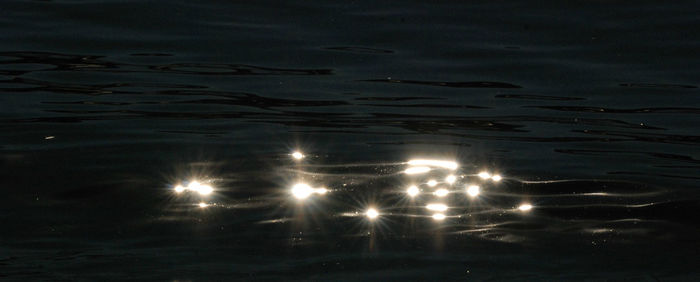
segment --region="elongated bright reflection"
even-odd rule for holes
[[[302,152],[296,151],[291,154],[294,159],[299,160],[303,159],[304,158],[304,154],[300,153]]]
[[[517,208],[521,211],[525,212],[530,211],[533,207],[532,205],[528,204],[522,204]]]
[[[503,178],[500,175],[496,174],[492,176],[491,179],[496,182],[500,181]]]
[[[370,219],[374,219],[378,217],[379,216],[379,212],[375,209],[373,208],[369,208],[366,212],[366,216]]]
[[[436,196],[441,197],[447,196],[449,193],[450,192],[446,189],[439,189],[434,192],[435,197]]]
[[[476,185],[472,185],[468,187],[467,188],[467,193],[471,198],[478,196],[480,193],[480,187]]]
[[[329,191],[325,188],[318,188],[314,190],[314,192],[320,195],[322,195],[328,192]]]
[[[201,202],[197,205],[201,208],[205,208],[209,206],[209,205],[203,202]]]
[[[410,186],[406,191],[409,196],[414,197],[418,195],[420,191],[419,190],[416,186]]]
[[[445,178],[445,182],[451,184],[453,184],[456,180],[456,176],[452,175],[449,175]]]
[[[420,166],[416,167],[411,167],[407,168],[404,172],[406,174],[420,174],[428,172],[431,170],[429,167],[423,166]]]
[[[440,221],[445,219],[447,217],[444,214],[440,213],[436,213],[432,215],[432,217],[435,221],[436,220]]]
[[[310,196],[314,191],[314,189],[308,185],[304,183],[297,183],[299,184],[295,184],[292,188],[291,191],[292,195],[298,199],[304,199]]]
[[[433,211],[437,211],[442,212],[446,211],[448,208],[446,205],[438,203],[431,203],[433,204],[428,204],[426,205],[426,209]]]
[[[427,166],[440,167],[448,169],[453,170],[457,169],[459,166],[456,162],[450,161],[435,160],[425,159],[414,159],[408,161],[408,164],[414,166]]]
[[[479,177],[483,179],[487,179],[491,178],[491,174],[487,172],[483,171],[478,174]]]
[[[437,181],[435,180],[429,180],[427,183],[428,186],[433,187],[437,185]]]
[[[186,185],[188,186],[176,185],[173,189],[174,191],[179,194],[185,191],[191,191],[196,192],[202,195],[207,195],[211,194],[214,190],[215,189],[211,186],[206,184],[203,184],[196,180],[192,180]]]

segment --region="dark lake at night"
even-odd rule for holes
[[[535,3],[510,1],[336,1],[71,1],[5,1],[0,2],[0,263],[1,281],[225,281],[230,280],[427,281],[700,281],[700,80],[700,4],[688,1],[556,1]]]

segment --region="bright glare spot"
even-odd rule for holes
[[[452,175],[450,175],[446,177],[445,180],[447,183],[452,184],[456,181],[456,176]]]
[[[291,191],[294,197],[298,199],[304,199],[310,196],[314,191],[315,190],[308,185],[303,183],[298,183],[300,184],[296,184],[292,187]]]
[[[433,187],[437,185],[437,181],[433,180],[429,180],[427,183],[428,186]]]
[[[431,169],[429,167],[423,166],[420,166],[416,167],[411,167],[407,168],[404,172],[406,174],[419,174],[429,172]]]
[[[480,172],[478,175],[479,177],[483,179],[487,179],[491,178],[491,175],[487,172],[483,171],[485,172]]]
[[[496,174],[497,175],[493,175],[491,178],[492,180],[497,182],[501,180],[502,178],[501,176]]]
[[[379,214],[377,210],[373,208],[369,208],[366,213],[366,214],[369,219],[373,219],[377,218]]]
[[[533,206],[529,204],[523,204],[518,207],[518,209],[521,211],[529,211],[531,210]]]
[[[184,191],[185,189],[186,188],[181,185],[178,185],[174,187],[174,191],[177,193],[180,193]]]
[[[419,194],[420,191],[419,190],[416,186],[410,186],[406,191],[409,196],[414,197]]]
[[[213,188],[211,186],[204,184],[199,183],[198,181],[194,180],[189,183],[187,187],[188,190],[195,191],[201,194],[202,195],[207,195],[213,192]]]
[[[197,205],[201,208],[205,208],[209,206],[209,205],[203,202],[201,202]]]
[[[426,207],[428,210],[435,211],[443,212],[447,210],[448,208],[446,205],[442,204],[430,204],[426,205]]]
[[[317,188],[316,190],[315,188],[315,193],[322,195],[326,193],[327,193],[328,190],[325,188]]]
[[[453,170],[457,169],[459,165],[455,162],[451,161],[429,160],[427,159],[413,159],[415,160],[410,160],[409,159],[408,164],[414,166],[429,166],[440,167],[448,169]]]
[[[182,186],[183,185],[178,185],[174,187],[174,191],[177,193],[181,193],[187,190],[190,191],[198,192],[202,195],[208,195],[212,193],[214,189],[211,185],[202,184],[196,180],[191,180],[186,187]]]
[[[449,191],[445,189],[439,189],[435,191],[434,194],[435,195],[439,197],[443,197],[447,195],[448,195]]]
[[[304,158],[304,156],[301,152],[297,151],[296,151],[292,153],[292,157],[297,160],[299,160],[303,158]]]
[[[198,191],[201,195],[208,195],[212,193],[213,192],[213,188],[211,186],[207,185],[200,185]]]
[[[467,192],[469,196],[474,197],[478,196],[480,193],[480,187],[476,185],[472,185],[467,188]]]
[[[437,213],[433,214],[432,218],[435,220],[444,220],[446,216],[444,214],[440,213]]]

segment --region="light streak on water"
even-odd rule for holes
[[[478,176],[483,179],[487,179],[491,178],[491,174],[489,172],[483,171],[479,173]]]
[[[457,163],[453,161],[433,160],[429,159],[412,159],[414,160],[410,160],[406,163],[412,166],[422,166],[439,167],[451,170],[455,170],[459,167],[458,163]]]
[[[209,185],[203,184],[195,180],[190,182],[188,186],[187,185],[188,190],[195,191],[202,195],[208,195],[212,193],[214,188]]]
[[[407,168],[404,172],[406,174],[412,175],[413,174],[421,174],[429,172],[431,170],[430,167],[422,166],[419,166],[415,167],[411,167]]]
[[[198,193],[201,195],[205,196],[211,194],[214,190],[214,189],[211,185],[199,183],[201,182],[197,180],[192,180],[186,185],[188,186],[184,186],[180,184],[176,185],[173,189],[175,193],[180,194],[186,191],[190,191]]]
[[[433,211],[443,212],[447,210],[448,208],[445,204],[437,203],[426,204],[426,209]]]
[[[529,211],[534,207],[530,204],[521,204],[518,208],[518,210],[525,212]]]

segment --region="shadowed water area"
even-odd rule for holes
[[[689,1],[655,2],[580,1],[521,3],[514,1],[443,2],[257,1],[6,1],[0,2],[0,201],[0,281],[128,280],[158,281],[267,280],[397,280],[550,281],[573,280],[614,281],[692,281],[700,279],[700,220],[700,88],[700,18],[700,5]]]

